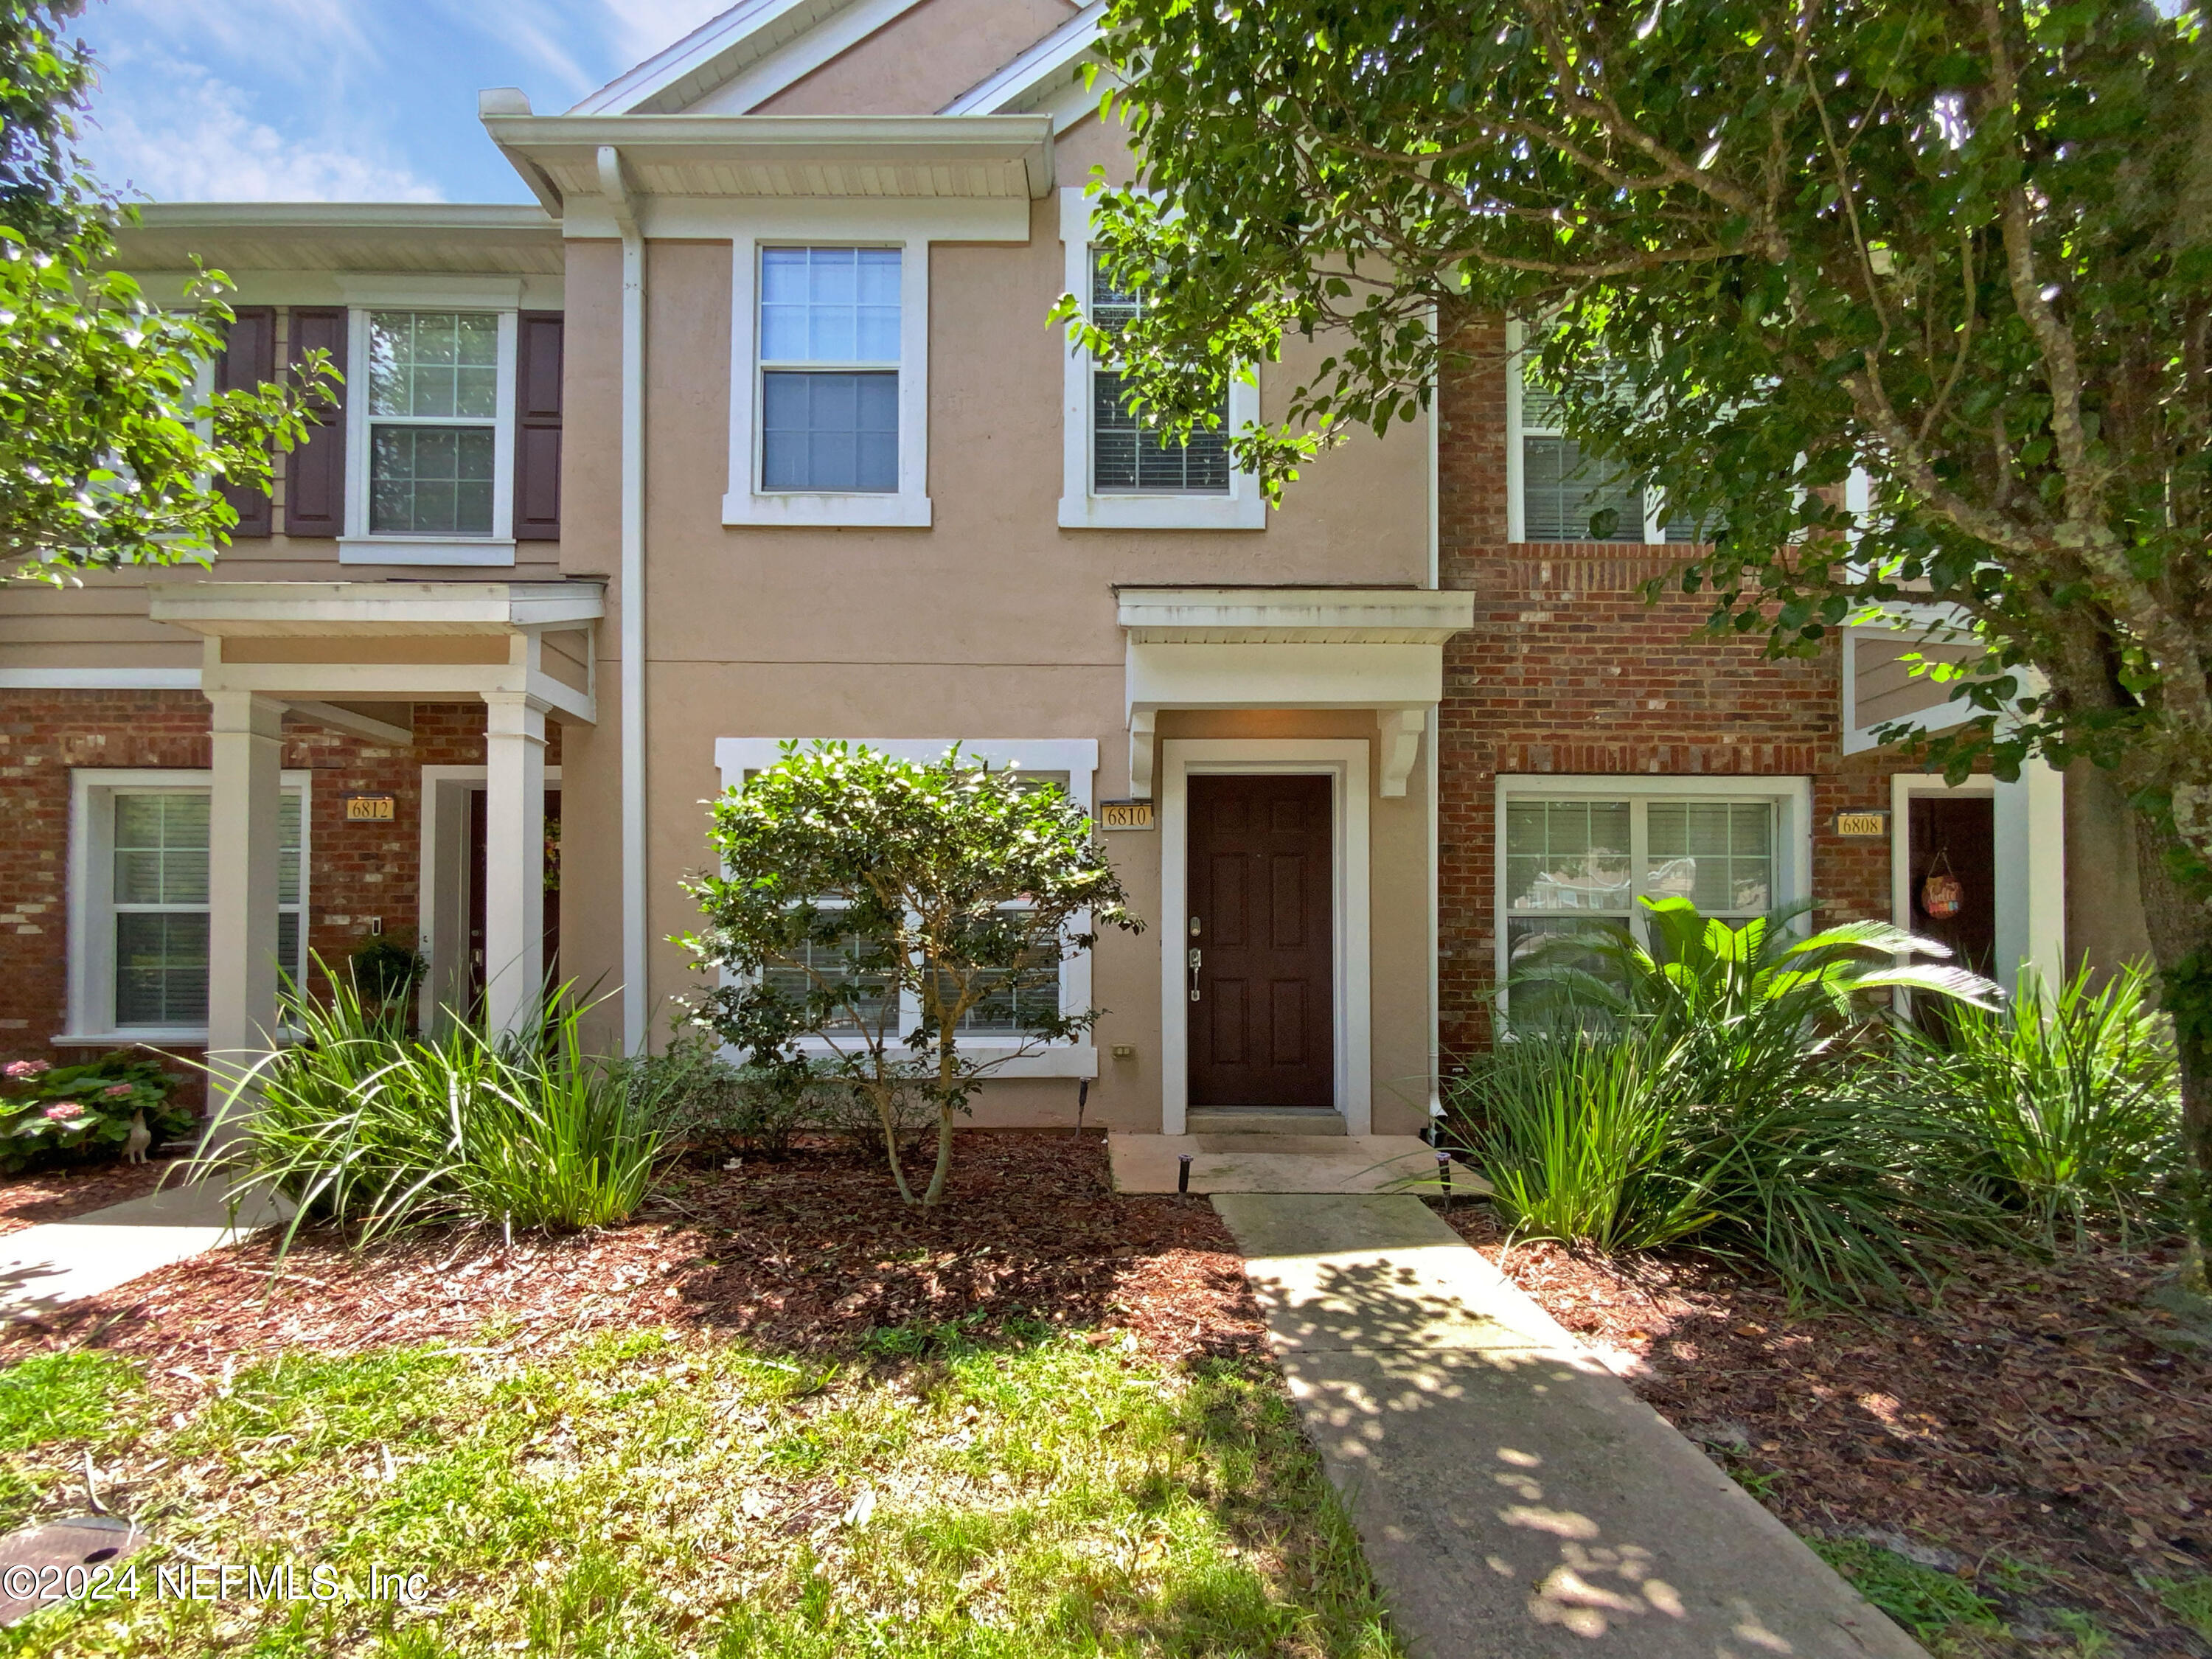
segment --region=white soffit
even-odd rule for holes
[[[619,149],[625,174],[639,194],[650,197],[802,198],[811,197],[1042,198],[1053,188],[1053,118],[1043,115],[865,116],[646,115],[556,117],[490,115],[485,129],[532,186],[561,203],[603,195],[599,155],[603,146]]]
[[[343,635],[501,635],[529,629],[584,627],[605,614],[604,587],[597,582],[498,583],[397,582],[258,582],[206,581],[162,586],[153,592],[149,607],[151,618],[211,637],[313,636]]]
[[[262,203],[151,203],[140,205],[138,222],[117,228],[117,264],[137,272],[185,272],[197,258],[234,274],[258,270],[313,271],[512,273],[558,276],[566,270],[560,225],[539,206],[508,204]]]

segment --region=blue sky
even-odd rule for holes
[[[527,191],[483,134],[475,112],[479,88],[520,86],[539,112],[556,113],[723,9],[733,0],[90,0],[72,31],[92,46],[104,69],[82,149],[110,187],[132,186],[157,200],[528,201]]]

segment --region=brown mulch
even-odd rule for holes
[[[1792,1310],[1777,1286],[1692,1255],[1613,1262],[1538,1243],[1505,1251],[1486,1206],[1452,1214],[1456,1228],[1558,1319],[1598,1349],[1635,1391],[1753,1488],[1765,1505],[1801,1534],[1869,1536],[1969,1577],[2020,1631],[2033,1632],[2054,1606],[2087,1612],[2140,1654],[2212,1655],[2212,1646],[2172,1623],[2142,1577],[2184,1578],[2212,1570],[2212,1364],[2175,1339],[2174,1316],[2146,1297],[2173,1273],[2175,1249],[2106,1241],[2043,1261],[2024,1255],[1960,1254],[1939,1293],[1871,1316]],[[2048,1576],[2033,1590],[1990,1565],[2008,1559]]]
[[[742,1339],[760,1352],[827,1356],[855,1352],[877,1328],[954,1324],[979,1339],[1030,1324],[1133,1331],[1142,1348],[1164,1363],[1263,1352],[1263,1328],[1230,1237],[1204,1200],[1116,1195],[1109,1188],[1103,1135],[964,1132],[945,1202],[927,1212],[902,1206],[882,1164],[834,1145],[806,1146],[783,1160],[680,1168],[629,1225],[561,1238],[502,1238],[495,1231],[439,1231],[358,1255],[331,1237],[303,1234],[279,1267],[269,1238],[175,1265],[46,1318],[0,1332],[0,1364],[52,1347],[87,1343],[147,1360],[150,1372],[206,1374],[283,1349],[340,1352],[388,1343],[471,1339],[489,1322],[514,1328],[524,1350],[601,1328],[668,1326]]]
[[[157,1159],[137,1164],[117,1162],[0,1177],[0,1236],[36,1224],[77,1219],[91,1212],[152,1194],[173,1163]]]

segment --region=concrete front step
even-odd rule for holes
[[[1247,1134],[1315,1136],[1341,1136],[1348,1133],[1341,1114],[1333,1109],[1255,1107],[1193,1107],[1186,1114],[1186,1133],[1194,1135]]]

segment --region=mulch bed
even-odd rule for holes
[[[1926,1563],[1965,1571],[2019,1629],[2033,1632],[2054,1606],[2086,1611],[2143,1655],[2212,1655],[2212,1648],[2172,1623],[2140,1577],[2184,1577],[2212,1570],[2212,1365],[2175,1340],[2175,1317],[2147,1297],[2173,1273],[2178,1250],[2104,1241],[2042,1262],[2023,1255],[1960,1255],[1940,1293],[1872,1316],[1791,1312],[1778,1288],[1692,1255],[1609,1263],[1541,1243],[1505,1251],[1486,1206],[1454,1212],[1452,1224],[1559,1320],[1598,1349],[1642,1397],[1758,1491],[1764,1503],[1801,1534],[1863,1536],[1919,1551]],[[2049,1576],[2039,1589],[2010,1596],[1989,1562],[2023,1561]]]
[[[165,1171],[173,1167],[170,1161],[153,1160],[137,1164],[116,1162],[0,1177],[0,1236],[40,1224],[74,1220],[93,1211],[147,1195],[156,1190]]]
[[[927,1212],[902,1206],[882,1164],[831,1144],[802,1146],[786,1159],[680,1168],[629,1225],[561,1238],[503,1238],[483,1230],[422,1234],[362,1256],[328,1236],[303,1234],[279,1267],[269,1238],[179,1263],[53,1316],[0,1331],[0,1364],[50,1348],[86,1343],[147,1360],[151,1374],[205,1376],[282,1349],[334,1352],[436,1338],[469,1341],[489,1322],[514,1327],[523,1349],[601,1328],[670,1326],[744,1339],[761,1351],[826,1356],[855,1352],[877,1328],[957,1323],[982,1338],[1018,1322],[1134,1331],[1141,1347],[1163,1362],[1264,1352],[1264,1330],[1228,1233],[1203,1200],[1116,1196],[1109,1187],[1103,1135],[971,1132],[961,1133],[945,1201]]]

